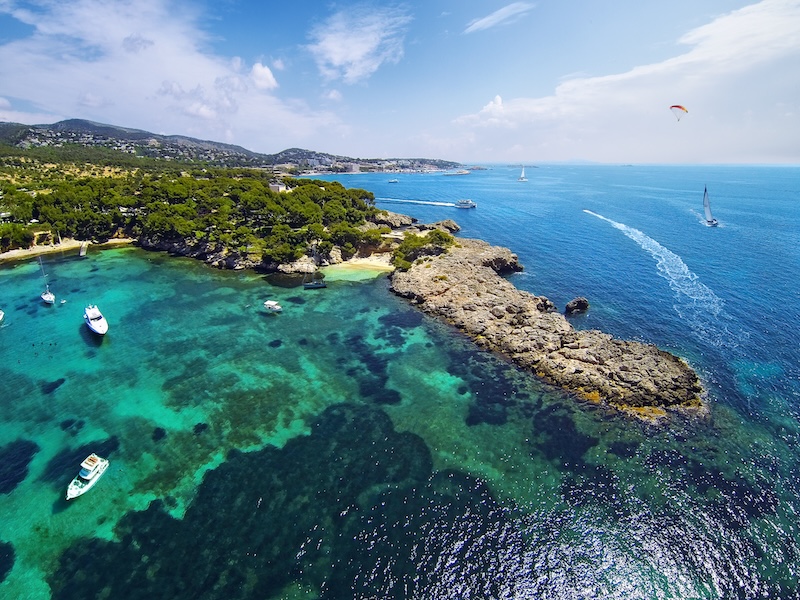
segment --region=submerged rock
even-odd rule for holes
[[[666,409],[688,411],[694,414],[706,414],[708,409],[702,398],[704,391],[697,375],[683,360],[650,344],[619,340],[598,330],[576,331],[549,299],[519,290],[500,275],[522,269],[515,255],[505,248],[492,246],[480,240],[461,239],[448,252],[416,262],[407,272],[396,271],[391,277],[391,289],[398,295],[409,299],[424,312],[447,321],[475,339],[480,347],[501,353],[547,382],[574,393],[587,400],[604,403],[646,420],[656,420],[667,415]]]
[[[13,491],[28,475],[28,468],[33,458],[40,448],[36,443],[28,440],[17,440],[0,448],[0,494],[7,494]]]
[[[0,541],[0,584],[5,580],[7,575],[13,567],[15,559],[15,553],[13,545],[6,542]]]

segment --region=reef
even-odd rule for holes
[[[28,475],[28,468],[34,456],[40,449],[36,443],[28,440],[17,440],[0,448],[0,494],[8,494],[14,490]]]
[[[586,400],[604,404],[651,422],[667,417],[669,412],[703,416],[708,414],[704,390],[698,376],[684,360],[651,344],[620,340],[598,330],[577,331],[548,299],[518,289],[503,276],[523,269],[517,258],[509,249],[490,245],[480,240],[460,239],[447,252],[417,260],[408,271],[395,271],[391,277],[391,290],[426,313],[450,323],[475,340],[480,347],[503,355],[545,381],[577,395]]]
[[[329,407],[310,424],[310,435],[293,438],[281,449],[270,446],[253,452],[232,451],[222,465],[207,473],[183,519],[169,517],[161,501],[154,501],[146,511],[127,513],[115,530],[115,541],[84,537],[64,552],[49,580],[54,600],[97,598],[200,598],[228,600],[298,597],[336,598],[445,598],[454,581],[459,582],[459,597],[509,597],[510,571],[518,562],[504,561],[490,569],[478,568],[469,556],[520,552],[525,538],[493,496],[485,483],[457,470],[434,472],[430,450],[419,436],[395,430],[389,417],[379,408],[342,404]]]
[[[0,541],[0,584],[4,581],[13,567],[15,559],[15,553],[13,545],[6,542]]]

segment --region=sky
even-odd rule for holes
[[[177,134],[239,145],[266,154],[297,147],[357,158],[435,158],[468,163],[520,163],[590,161],[606,163],[727,164],[800,164],[800,0],[611,0],[435,0],[395,2],[219,0],[0,0],[0,121],[42,125],[73,117],[164,134]],[[688,110],[679,121],[668,108],[677,103]]]

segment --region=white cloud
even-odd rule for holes
[[[325,99],[337,102],[342,100],[342,94],[338,90],[332,89],[325,93],[324,96]]]
[[[485,17],[473,20],[468,25],[463,33],[470,33],[491,28],[503,24],[507,24],[515,21],[522,17],[533,9],[536,5],[526,2],[514,2],[496,11]]]
[[[661,62],[639,66],[622,73],[596,77],[581,77],[561,82],[550,97],[502,99],[497,96],[476,113],[457,118],[454,124],[474,130],[479,138],[475,143],[496,146],[498,139],[513,130],[526,142],[526,152],[518,158],[540,157],[566,160],[579,157],[601,160],[647,161],[674,160],[706,162],[710,159],[725,161],[743,161],[771,152],[769,145],[786,146],[789,139],[800,139],[800,123],[790,114],[798,108],[800,49],[800,4],[795,0],[767,0],[724,15],[684,35],[679,41],[690,47],[687,52]],[[688,107],[689,115],[678,124],[666,108],[675,102]],[[795,146],[794,161],[800,160],[800,147]]]
[[[195,3],[167,0],[72,0],[68,2],[0,0],[0,16],[17,19],[33,27],[32,34],[0,44],[0,79],[4,96],[11,102],[11,107],[0,107],[0,118],[23,123],[45,123],[67,118],[83,118],[159,132],[179,133],[210,139],[236,139],[237,144],[269,153],[299,144],[323,129],[335,134],[344,128],[331,112],[314,110],[301,100],[276,98],[277,82],[270,68],[261,62],[246,66],[242,59],[214,55]]]
[[[278,84],[271,70],[266,66],[259,63],[255,63],[252,68],[251,75],[255,86],[260,89],[274,89],[278,87]]]
[[[411,17],[400,9],[386,8],[349,7],[346,11],[342,11],[333,15],[325,22],[314,28],[310,35],[312,42],[308,47],[315,59],[320,71],[327,80],[341,79],[345,82],[351,84],[368,78],[385,63],[397,63],[402,58],[404,36]]]
[[[137,33],[138,34],[133,34],[123,39],[122,44],[124,49],[128,52],[139,52],[146,49],[155,43],[151,40],[143,37]]]

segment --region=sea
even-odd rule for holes
[[[459,237],[479,238],[516,252],[525,270],[508,277],[518,288],[551,299],[560,310],[578,295],[589,299],[589,311],[569,319],[573,326],[651,344],[682,357],[699,373],[706,391],[710,417],[648,424],[554,389],[393,295],[385,271],[325,267],[327,289],[304,290],[299,278],[215,269],[195,260],[127,247],[65,252],[0,267],[0,515],[0,597],[12,599],[597,599],[800,599],[800,167],[754,166],[526,165],[527,181],[518,181],[520,165],[495,164],[459,176],[436,173],[368,173],[318,177],[373,192],[377,206],[427,223],[449,219],[460,225]],[[110,459],[110,467],[92,490],[68,503],[64,491],[90,451]],[[96,303],[109,321],[109,334],[98,338],[83,323],[83,308]],[[705,186],[718,227],[707,227],[701,203]],[[50,307],[39,300],[46,280],[58,300]],[[280,315],[263,309],[268,298],[283,305]],[[454,202],[469,197],[478,207],[458,210]]]

